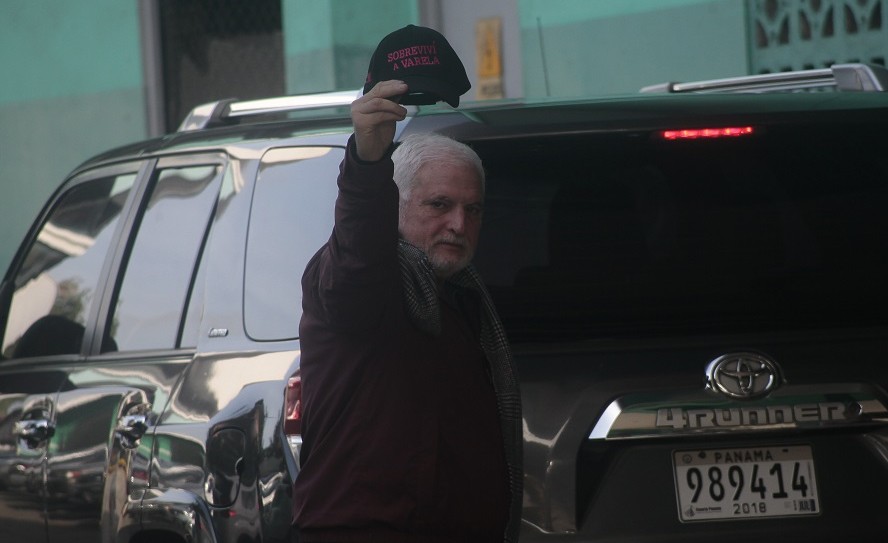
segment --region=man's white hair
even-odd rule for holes
[[[438,163],[457,163],[466,164],[474,168],[478,174],[483,195],[485,186],[485,174],[481,160],[475,151],[466,145],[446,136],[434,133],[421,133],[410,135],[404,138],[393,153],[392,158],[394,165],[394,180],[399,190],[401,205],[409,198],[410,193],[418,180],[416,175],[424,165]]]

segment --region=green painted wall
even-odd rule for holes
[[[124,87],[139,87],[142,82],[137,13],[135,3],[116,0],[90,0],[86,2],[67,2],[63,0],[3,0],[0,21],[0,63],[7,75],[0,86],[0,104],[114,91]]]
[[[696,8],[701,5],[713,3],[713,0],[518,0],[522,22],[522,26],[533,26],[538,15],[544,13],[549,24],[557,25],[574,23],[581,20],[606,19],[613,17],[681,8]]]
[[[108,148],[144,138],[145,129],[137,5],[135,1],[97,0],[70,3],[63,0],[0,0],[0,63],[3,73],[0,83],[0,252],[0,270],[5,271],[20,241],[47,198],[68,172],[88,157]]]
[[[524,92],[526,97],[595,95],[635,92],[642,87],[654,83],[745,75],[748,70],[744,3],[736,0],[624,0],[618,1],[590,0],[519,0],[523,53]]]

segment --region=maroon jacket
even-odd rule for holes
[[[392,179],[393,165],[389,155],[375,164],[358,161],[351,141],[340,171],[334,230],[329,242],[312,258],[303,277],[304,312],[300,326],[304,410],[302,468],[294,486],[295,519],[302,541],[467,542],[501,542],[508,517],[509,488],[495,394],[478,338],[479,322],[478,302],[470,292],[450,291],[442,299],[442,333],[435,337],[413,326],[403,304],[397,251],[398,231],[398,191]]]

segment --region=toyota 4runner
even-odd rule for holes
[[[497,102],[414,109],[397,134],[438,130],[476,148],[488,171],[484,227],[476,260],[513,343],[522,386],[525,447],[524,541],[884,541],[888,523],[888,310],[888,76],[880,67],[841,65],[831,69],[649,87],[637,95],[531,103]],[[338,168],[351,127],[346,108],[355,92],[207,105],[196,109],[176,133],[110,151],[81,165],[59,186],[23,242],[0,286],[0,529],[3,541],[139,543],[285,541],[289,538],[292,481],[298,477],[300,279],[305,263],[330,234]]]

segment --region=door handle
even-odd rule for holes
[[[35,448],[41,443],[46,441],[53,436],[55,430],[50,421],[46,419],[28,419],[19,421],[14,424],[13,433],[17,438],[24,440],[29,447]]]
[[[147,413],[135,413],[122,416],[118,420],[118,424],[115,430],[120,439],[121,445],[126,448],[136,448],[140,439],[144,436],[149,426],[149,418]]]

